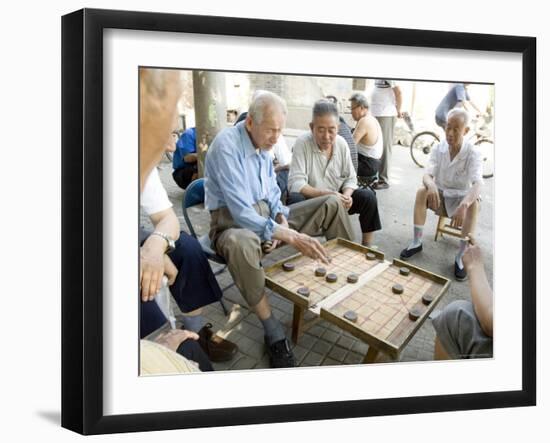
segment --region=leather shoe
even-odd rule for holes
[[[422,251],[423,248],[421,243],[418,247],[412,248],[410,249],[406,248],[402,250],[400,254],[400,258],[403,260],[407,260],[408,259],[417,253]]]
[[[265,336],[264,338],[270,363],[271,368],[278,368],[295,367],[296,365],[294,356],[290,348],[289,342],[287,338],[280,340],[269,345]]]
[[[199,344],[208,357],[211,362],[223,362],[231,360],[236,354],[238,350],[238,346],[232,342],[213,334],[212,329],[212,323],[208,323],[198,332],[199,338]]]

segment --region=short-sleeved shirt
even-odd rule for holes
[[[483,184],[483,160],[481,152],[469,142],[464,141],[462,146],[459,152],[452,161],[450,159],[449,146],[446,140],[442,140],[431,153],[428,165],[425,172],[433,176],[436,185],[442,192],[445,199],[446,213],[452,216],[461,200],[467,194],[474,183],[478,183]]]
[[[460,102],[469,101],[470,99],[468,92],[463,84],[457,84],[450,89],[446,95],[442,100],[438,106],[436,110],[436,119],[442,122],[446,122],[448,112],[452,109],[456,107],[457,103]]]
[[[396,98],[393,90],[397,85],[395,81],[391,80],[383,80],[377,79],[374,83],[374,88],[371,95],[370,111],[374,117],[388,117],[397,116]]]
[[[184,157],[189,154],[196,153],[196,128],[193,127],[186,130],[182,134],[176,143],[176,149],[173,156],[173,168],[176,170],[191,165],[185,162]]]
[[[309,185],[315,188],[329,190],[337,192],[345,188],[357,189],[357,183],[356,173],[351,158],[348,146],[346,142],[341,136],[337,135],[335,141],[331,158],[327,158],[318,147],[311,133],[305,133],[296,140],[293,150],[293,158],[289,175],[289,186],[290,192],[299,192],[305,185]]]
[[[140,204],[141,208],[148,216],[165,210],[172,207],[172,204],[168,198],[167,192],[163,186],[159,176],[157,168],[155,166],[147,178],[142,192],[140,198]]]
[[[258,235],[262,241],[271,239],[275,230],[278,225],[275,221],[276,215],[280,213],[287,217],[289,212],[288,208],[282,205],[280,198],[281,191],[278,187],[271,157],[267,150],[255,148],[246,129],[244,121],[235,126],[224,129],[216,136],[207,152],[205,164],[205,203],[208,210],[212,211],[225,207],[229,210],[235,223],[242,228],[250,230]],[[266,218],[258,214],[253,206],[262,200],[266,202],[270,209],[270,217]]]

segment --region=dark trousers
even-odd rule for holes
[[[286,169],[278,172],[276,178],[278,186],[281,192],[281,197],[282,197],[286,196],[287,190],[289,171],[290,170]]]
[[[170,288],[171,293],[182,312],[186,313],[220,300],[222,296],[222,292],[198,241],[193,237],[182,231],[179,238],[176,242],[176,249],[168,255],[178,270],[178,274],[174,283]],[[154,300],[149,302],[142,302],[140,309],[140,337],[142,338],[164,325],[167,320]],[[140,230],[140,243],[144,242],[148,235],[144,230]]]
[[[358,154],[358,163],[357,176],[362,177],[370,177],[374,176],[378,173],[380,166],[380,160],[365,156],[361,154]]]
[[[203,350],[197,341],[191,339],[187,339],[178,346],[177,353],[183,356],[188,359],[198,363],[200,370],[204,372],[214,370],[210,361],[207,355]]]
[[[173,171],[172,175],[174,180],[179,187],[183,189],[186,189],[188,185],[192,182],[193,178],[193,174],[197,173],[198,169],[197,168],[197,164],[187,165],[183,167]]]
[[[353,202],[351,207],[348,212],[350,215],[359,214],[359,219],[362,233],[374,232],[381,229],[381,225],[375,192],[369,188],[358,188],[351,195]],[[289,194],[288,205],[291,205],[306,200],[306,198],[303,194],[294,192]]]

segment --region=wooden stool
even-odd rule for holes
[[[456,228],[451,226],[451,219],[440,214],[438,221],[434,241],[437,241],[439,235],[447,234],[456,237],[462,238],[462,227]]]

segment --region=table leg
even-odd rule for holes
[[[369,346],[368,351],[363,361],[363,363],[374,363],[379,353],[379,350],[374,348],[373,346]]]
[[[295,303],[293,311],[292,334],[292,340],[294,344],[296,344],[300,335],[301,335],[304,321],[304,308],[296,304]]]

